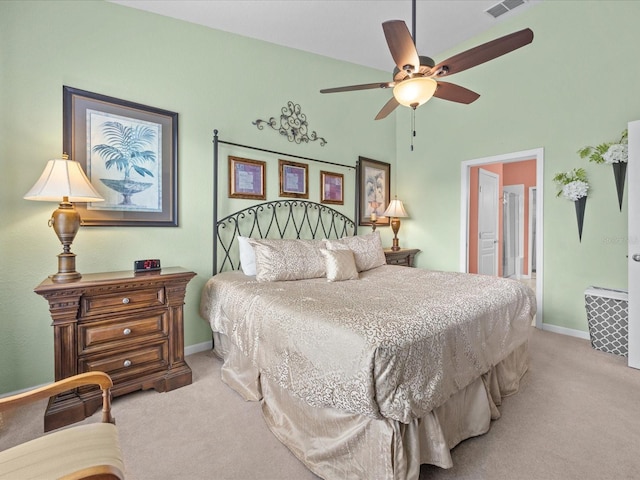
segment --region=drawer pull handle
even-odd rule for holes
[[[131,333],[131,329],[127,328],[126,328],[123,330],[123,334],[126,335],[130,335]]]
[[[130,299],[126,297],[124,299],[123,297],[122,303],[124,304],[128,304],[130,301]]]
[[[130,367],[132,364],[132,363],[129,359],[125,360],[123,364],[125,368],[126,367]]]

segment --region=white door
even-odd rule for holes
[[[628,311],[629,316],[628,335],[628,366],[640,369],[640,189],[636,187],[640,182],[640,142],[640,120],[628,123],[629,158],[627,170],[628,218]]]
[[[498,275],[498,205],[499,175],[483,169],[479,169],[478,182],[478,230],[479,234],[478,247],[478,273],[488,275]]]

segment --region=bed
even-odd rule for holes
[[[215,353],[222,358],[221,379],[248,401],[261,401],[264,419],[274,435],[315,474],[326,479],[418,479],[421,464],[427,463],[446,468],[452,467],[450,450],[462,440],[488,432],[492,418],[497,420],[502,397],[515,393],[528,367],[527,345],[536,305],[534,292],[517,281],[493,277],[386,265],[378,232],[355,235],[355,222],[327,206],[299,199],[259,204],[216,221],[216,269],[202,291],[200,313],[212,326]],[[254,275],[244,273],[247,252],[253,250],[257,267]]]

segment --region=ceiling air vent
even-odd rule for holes
[[[496,18],[524,4],[526,0],[505,0],[489,8],[484,11],[493,17]]]

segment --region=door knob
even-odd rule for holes
[[[638,253],[632,255],[632,259],[637,262],[640,262],[640,254],[636,254]]]

